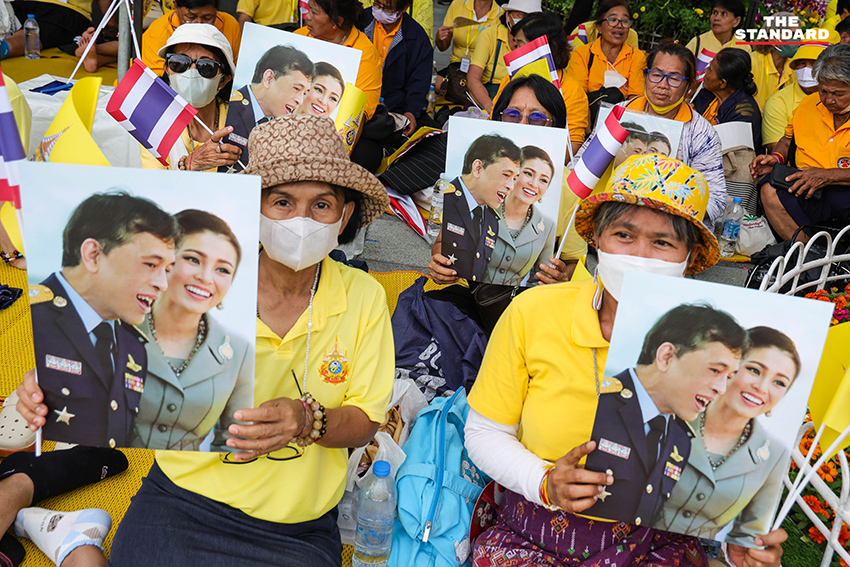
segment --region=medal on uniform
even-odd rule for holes
[[[673,479],[674,481],[678,481],[681,475],[682,468],[669,462],[665,463],[664,475],[669,477]]]
[[[45,368],[77,375],[82,375],[82,364],[81,362],[63,358],[47,354],[45,360]]]
[[[124,373],[125,384],[125,388],[133,391],[138,393],[142,393],[144,386],[144,382],[143,378],[134,375],[129,373]]]
[[[223,344],[219,346],[218,351],[221,356],[229,361],[233,356],[233,350],[230,344],[230,340],[228,335],[226,335]]]
[[[598,445],[598,449],[603,452],[625,459],[629,459],[631,448],[611,441],[603,438],[601,438]]]
[[[763,461],[767,461],[770,456],[770,452],[769,448],[770,440],[766,440],[763,446],[756,450],[756,455]]]
[[[449,222],[445,224],[448,231],[459,235],[460,236],[464,236],[465,232],[464,228],[455,224]]]

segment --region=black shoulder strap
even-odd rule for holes
[[[590,52],[587,68],[588,73],[590,72],[594,59],[594,54],[591,50]]]
[[[493,81],[498,63],[498,59],[502,42],[501,40],[497,40],[497,46],[495,52],[494,64],[493,69],[491,73],[491,76],[487,84],[488,86],[493,84]]]
[[[701,37],[699,34],[696,38],[695,55],[696,56],[700,55]]]

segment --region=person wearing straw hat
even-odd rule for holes
[[[385,291],[370,275],[332,260],[327,254],[340,242],[350,242],[358,228],[380,217],[389,203],[384,188],[374,176],[351,162],[331,118],[290,114],[254,128],[248,141],[252,158],[245,172],[262,178],[255,376],[255,408],[238,409],[227,445],[233,452],[221,456],[158,451],[157,459],[132,502],[113,541],[109,563],[116,566],[255,565],[304,566],[340,566],[342,549],[338,530],[336,506],[344,493],[349,447],[363,446],[373,438],[391,397],[394,373],[394,345]],[[21,414],[33,425],[43,424],[44,408],[30,401],[38,386],[28,382]]]
[[[241,156],[242,150],[232,143],[223,143],[224,138],[233,131],[233,126],[225,126],[225,122],[235,66],[231,46],[223,34],[213,25],[188,23],[178,27],[157,54],[165,60],[165,71],[161,78],[199,112],[186,128],[167,156],[167,161],[171,169],[198,171],[216,171],[219,166],[233,166]],[[148,150],[141,148],[142,168],[166,169]]]
[[[537,287],[515,297],[493,331],[476,381],[469,396],[470,410],[465,430],[465,445],[476,466],[508,490],[495,523],[474,542],[473,561],[478,566],[494,565],[508,553],[522,564],[642,564],[651,549],[657,563],[679,564],[687,554],[694,565],[708,565],[698,539],[651,529],[645,521],[641,526],[593,521],[574,515],[586,511],[604,496],[615,480],[610,474],[583,469],[578,463],[598,449],[595,442],[589,441],[602,388],[600,372],[605,366],[625,269],[679,276],[698,273],[715,264],[720,256],[716,238],[701,222],[708,203],[705,176],[679,161],[658,155],[633,156],[615,171],[605,190],[580,202],[575,223],[578,233],[599,250],[599,270],[595,279]],[[744,566],[779,567],[785,531],[777,530],[755,540],[766,548],[744,550]],[[553,311],[558,313],[557,324],[540,324],[551,320]]]

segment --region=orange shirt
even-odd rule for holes
[[[623,45],[614,63],[610,64],[601,49],[601,37],[591,44],[581,45],[573,51],[567,72],[586,92],[592,92],[604,87],[604,73],[608,70],[615,70],[628,81],[620,89],[624,96],[642,95],[644,91],[644,72],[646,65],[646,58],[642,51],[627,44]],[[588,63],[592,52],[593,60],[588,70]]]
[[[388,51],[397,32],[400,27],[400,23],[396,25],[392,32],[388,33],[382,24],[375,22],[372,41],[378,53],[382,66],[385,61]]]
[[[589,112],[587,96],[579,84],[562,70],[558,70],[558,75],[561,86],[561,91],[567,111],[567,124],[571,143],[584,143],[586,130],[589,119]],[[497,93],[493,100],[494,106],[505,88],[510,81],[510,77],[506,75],[502,80]]]
[[[375,47],[366,35],[353,26],[343,46],[359,49],[362,53],[358,74],[354,85],[362,90],[367,96],[366,114],[367,119],[373,115],[379,102],[382,84],[382,61]],[[298,29],[294,33],[312,38],[306,26]]]
[[[794,137],[797,147],[796,154],[796,164],[797,168],[812,167],[829,169],[834,168],[850,168],[850,121],[846,122],[836,130],[834,127],[833,114],[824,107],[817,92],[807,96],[801,101],[785,131],[785,136]]]
[[[180,24],[176,13],[172,11],[156,19],[143,34],[142,41],[142,61],[160,77],[164,71],[164,59],[158,56],[158,52],[166,43],[168,39]],[[232,48],[234,61],[237,61],[241,34],[238,22],[234,17],[227,13],[218,11],[215,27],[225,36]]]

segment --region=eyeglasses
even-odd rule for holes
[[[672,88],[677,88],[687,81],[687,78],[681,75],[674,73],[664,73],[658,70],[652,69],[646,71],[646,76],[649,81],[656,84],[666,79],[668,85]]]
[[[611,16],[602,20],[606,22],[612,27],[616,27],[618,23],[619,24],[626,28],[630,28],[633,24],[633,20],[629,19],[620,19],[615,16]]]
[[[380,10],[391,14],[397,12],[393,8],[391,4],[385,4],[381,2],[377,1],[373,1],[372,5]]]
[[[220,70],[223,71],[224,67],[220,62],[210,59],[194,59],[184,54],[168,53],[165,57],[165,65],[174,73],[182,73],[186,71],[194,64],[200,75],[205,78],[210,79],[216,76]]]
[[[552,119],[548,118],[545,114],[538,112],[532,112],[526,116],[514,109],[509,108],[502,111],[501,116],[503,122],[514,123],[520,123],[524,117],[527,119],[527,123],[531,125],[541,126],[545,126],[552,122]]]

